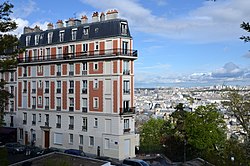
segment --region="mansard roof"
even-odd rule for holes
[[[127,26],[127,32],[126,34],[122,33],[121,28],[121,23],[124,23],[128,25],[127,20],[121,19],[117,18],[119,19],[114,19],[108,20],[89,23],[86,23],[72,26],[68,26],[60,28],[50,29],[44,31],[40,31],[27,33],[22,34],[20,38],[20,47],[26,47],[28,48],[33,47],[37,47],[49,45],[68,43],[70,42],[83,41],[91,40],[104,38],[122,36],[131,38],[130,32],[129,30],[129,26]],[[77,40],[72,40],[72,30],[77,30],[76,39]],[[48,35],[49,33],[53,33],[52,38],[52,42],[48,45]],[[64,31],[64,39],[61,43],[59,37],[59,33]],[[37,45],[35,45],[35,36],[39,34],[39,41]],[[26,36],[30,36],[30,42],[28,46],[26,46]],[[83,30],[89,27],[89,31],[88,35],[84,35]]]

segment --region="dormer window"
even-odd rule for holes
[[[88,35],[89,33],[89,27],[84,27],[83,32],[84,35]]]
[[[59,34],[59,38],[60,42],[63,42],[64,40],[64,31],[60,31]]]
[[[48,44],[52,43],[52,39],[53,33],[51,32],[52,33],[48,33]]]
[[[122,22],[121,25],[121,33],[123,34],[127,34],[127,23],[126,22]]]
[[[26,36],[26,46],[29,46],[30,44],[30,42],[31,36]]]
[[[40,35],[35,35],[35,45],[38,45],[39,43]]]
[[[78,29],[72,29],[72,33],[71,31],[72,35],[72,40],[76,40],[77,30]]]

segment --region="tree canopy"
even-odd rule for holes
[[[250,26],[249,22],[243,22],[240,26],[240,27],[249,33],[250,31]],[[245,35],[242,36],[239,38],[245,42],[249,42],[250,40],[250,36],[243,36]]]

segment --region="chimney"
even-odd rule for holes
[[[62,28],[63,26],[63,21],[62,20],[58,20],[57,23],[57,28]]]
[[[48,23],[47,26],[47,30],[49,30],[53,29],[53,24],[52,23]]]
[[[74,26],[75,25],[75,21],[74,18],[70,18],[68,21],[68,26]]]
[[[24,27],[24,34],[33,32],[33,29],[29,27]]]
[[[100,16],[100,21],[105,21],[105,14],[102,12]]]
[[[92,22],[98,22],[99,20],[98,14],[99,16],[98,12],[94,12],[92,16]]]
[[[107,19],[107,20],[114,19],[118,18],[118,12],[115,8],[114,10],[110,10],[106,13]]]
[[[85,15],[81,17],[81,24],[83,24],[88,23],[88,19],[86,15]]]
[[[38,32],[42,31],[39,26],[36,25],[33,30],[34,32]]]

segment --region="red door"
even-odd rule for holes
[[[50,141],[49,136],[50,138],[50,132],[48,131],[44,131],[45,137],[45,145],[44,143],[45,147],[45,148],[49,148],[50,144],[49,139]]]

